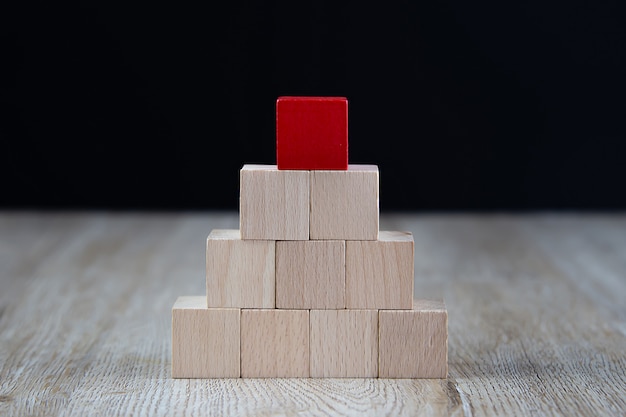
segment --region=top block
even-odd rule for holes
[[[278,97],[276,104],[276,140],[277,166],[279,170],[348,170],[348,100],[344,97]]]

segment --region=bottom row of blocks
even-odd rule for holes
[[[447,378],[447,311],[443,301],[415,300],[413,310],[302,310],[207,308],[206,296],[183,296],[178,298],[172,309],[172,378],[237,378],[294,377]]]

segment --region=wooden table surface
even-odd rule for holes
[[[381,230],[411,230],[415,240],[415,296],[445,299],[449,313],[449,376],[448,380],[300,379],[174,380],[170,378],[171,308],[177,296],[205,294],[205,239],[212,228],[238,228],[238,213],[70,213],[0,212],[0,416],[110,415],[136,416],[229,415],[286,416],[348,415],[365,416],[464,415],[556,415],[571,416],[626,415],[626,215],[535,214],[531,215],[436,215],[382,214]]]

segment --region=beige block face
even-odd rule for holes
[[[415,300],[413,310],[379,310],[379,378],[446,378],[448,370],[447,323],[447,311],[443,302],[427,300]]]
[[[332,241],[276,241],[276,307],[282,309],[340,309],[345,308],[345,241]]]
[[[242,377],[258,378],[283,377],[309,377],[309,310],[242,310],[241,323],[241,371]]]
[[[388,231],[380,231],[378,241],[346,241],[346,308],[363,309],[411,309],[413,305],[414,271],[414,243],[411,232]]]
[[[206,277],[207,307],[266,308],[275,308],[275,241],[257,240],[241,240],[239,230],[227,229],[216,229],[211,232],[207,239],[206,252]]]
[[[310,310],[310,333],[311,377],[367,377],[374,378],[378,376],[378,312],[374,310]]]
[[[344,171],[311,171],[310,212],[310,239],[365,240],[374,240],[378,239],[379,219],[379,174],[378,167],[374,165],[349,165],[348,170]]]
[[[276,165],[244,165],[240,172],[240,227],[242,239],[279,240],[309,240],[309,171],[278,170]]]
[[[240,309],[207,309],[205,296],[183,296],[178,298],[172,309],[172,366],[171,370],[173,378],[240,378]]]

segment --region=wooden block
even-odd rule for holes
[[[318,169],[339,170],[346,170],[348,166],[348,100],[344,97],[279,97],[276,103],[276,140],[277,162],[278,169],[301,170],[314,170]]]
[[[309,310],[276,310],[252,309],[250,310],[242,310],[241,323],[241,369],[242,377],[260,378],[279,377],[309,377]]]
[[[251,239],[272,240],[309,240],[309,171],[279,171],[275,165],[244,165],[240,172],[240,224],[241,238],[245,240]]]
[[[310,239],[374,240],[378,239],[379,223],[379,174],[378,167],[374,165],[349,165],[348,171],[311,171],[310,210]]]
[[[171,370],[173,378],[240,378],[240,309],[207,309],[205,296],[181,296],[176,301],[172,309],[172,357]]]
[[[311,363],[310,367],[311,377],[361,377],[376,378],[378,374],[378,312],[374,310],[310,310],[310,347]]]
[[[446,378],[448,370],[447,358],[448,354],[447,339],[447,310],[443,301],[421,300],[415,300],[413,310],[379,310],[379,378]]]
[[[287,309],[340,309],[345,308],[345,241],[276,241],[276,308]]]
[[[275,308],[275,241],[261,240],[241,240],[239,230],[229,229],[215,229],[208,235],[206,249],[206,277],[207,307]]]
[[[413,305],[414,271],[414,243],[411,232],[390,231],[380,231],[378,240],[372,241],[346,241],[346,308],[365,309],[411,309]]]

